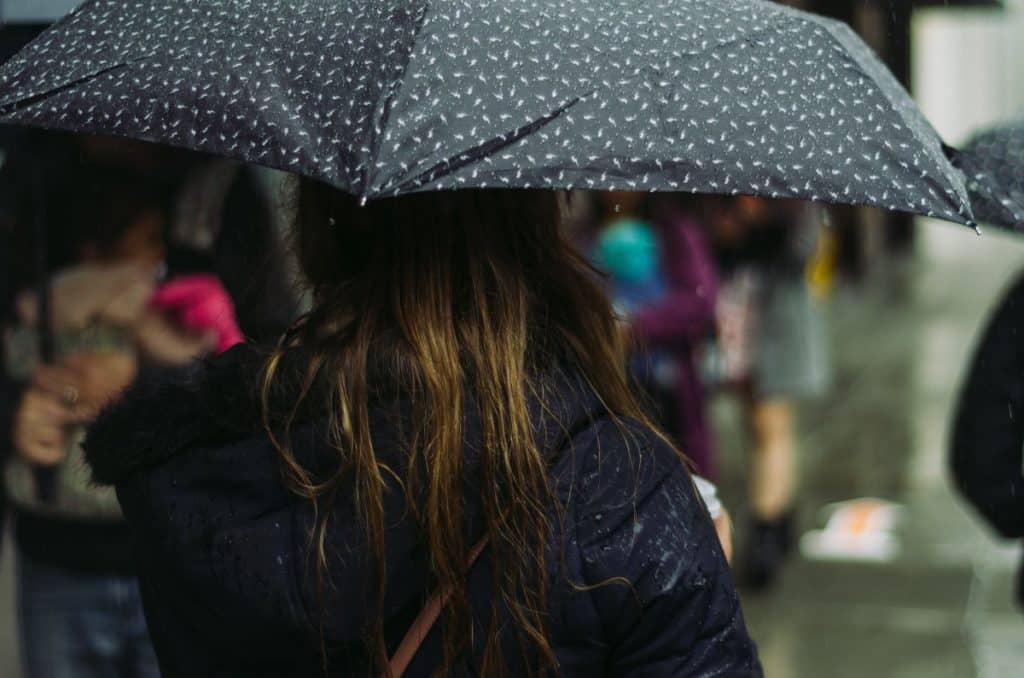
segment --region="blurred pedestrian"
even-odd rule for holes
[[[165,676],[229,675],[534,675],[551,670],[569,676],[761,675],[718,540],[679,453],[647,422],[627,386],[620,333],[610,307],[587,265],[560,236],[556,193],[512,191],[462,191],[427,193],[367,203],[310,180],[301,188],[296,237],[300,262],[315,295],[314,308],[281,348],[269,355],[242,346],[173,381],[139,386],[97,422],[85,446],[97,481],[115,483],[136,538],[151,630]]]
[[[169,310],[150,306],[165,253],[166,200],[153,182],[128,172],[93,169],[53,196],[55,217],[75,226],[66,230],[65,248],[75,253],[76,264],[53,277],[49,329],[52,334],[52,362],[42,362],[38,296],[32,289],[21,293],[15,305],[16,319],[5,332],[7,379],[22,385],[19,399],[12,406],[10,430],[11,455],[4,464],[3,481],[16,512],[16,539],[19,552],[18,593],[24,669],[27,676],[158,676],[159,672],[148,635],[134,573],[129,533],[112,490],[91,484],[80,446],[85,429],[102,407],[135,379],[140,369],[189,360],[213,348],[222,337],[181,325],[182,303]],[[208,307],[212,295],[228,299],[222,288],[209,292],[201,303]],[[221,318],[219,328],[231,325],[231,318]],[[219,306],[230,313],[229,301]]]
[[[10,267],[8,257],[13,245],[13,214],[17,201],[15,188],[1,179],[6,175],[5,168],[12,155],[17,155],[26,145],[31,133],[22,128],[0,125],[0,319],[7,318],[13,298],[12,282],[8,272]],[[46,27],[38,16],[28,22],[18,21],[11,23],[6,15],[6,5],[0,0],[0,63],[5,62]],[[5,535],[7,503],[3,486],[0,482],[0,546]],[[0,376],[0,413],[9,409],[8,401],[11,396],[4,379]],[[0,365],[5,361],[3,345],[0,341]],[[26,0],[20,0],[22,4],[28,4]],[[5,453],[0,449],[0,457]]]
[[[20,618],[27,675],[155,675],[156,667],[136,587],[129,533],[112,490],[91,485],[79,448],[82,432],[101,407],[141,374],[157,372],[211,351],[220,352],[243,339],[242,329],[257,340],[273,343],[293,320],[295,307],[289,282],[284,279],[277,242],[259,185],[237,165],[173,154],[148,145],[95,137],[43,139],[44,153],[15,156],[3,177],[12,188],[39,174],[46,203],[40,205],[34,190],[15,192],[21,199],[11,213],[14,246],[13,286],[24,289],[7,316],[3,417],[10,448],[3,477],[16,507],[15,533],[19,549]],[[36,209],[46,209],[50,265],[58,270],[49,286],[53,363],[42,363],[34,264],[29,266]]]
[[[653,405],[661,427],[672,435],[702,477],[713,477],[713,442],[707,418],[704,390],[695,360],[695,352],[714,332],[717,282],[712,256],[702,227],[678,197],[662,196],[653,198],[641,193],[619,192],[591,192],[583,235],[591,259],[606,276],[608,290],[630,353],[630,374]]]
[[[274,344],[298,317],[299,305],[290,264],[277,223],[278,197],[273,195],[251,168],[229,161],[189,153],[179,161],[178,173],[185,178],[176,186],[167,241],[168,276],[215,272],[234,302],[240,327],[248,339],[260,344]]]
[[[739,566],[744,581],[755,589],[770,585],[793,545],[798,452],[795,405],[799,399],[820,395],[830,382],[823,319],[811,298],[804,270],[816,247],[821,218],[819,210],[803,203],[741,196],[733,198],[706,198],[705,203],[721,279],[718,313],[718,340],[709,371],[714,379],[734,389],[741,397],[753,444],[749,478],[751,519]]]
[[[708,509],[729,562],[732,557],[732,525],[730,515],[717,497],[717,488],[708,478],[713,475],[713,444],[706,415],[704,391],[695,361],[695,350],[713,330],[716,279],[704,233],[678,196],[652,197],[642,193],[614,191],[587,193],[574,218],[573,231],[603,275],[628,350],[628,374],[663,430],[671,435],[694,465],[698,490]]]
[[[959,398],[951,440],[951,462],[957,487],[996,531],[1007,539],[1024,540],[1024,400],[1024,288],[1024,274],[1013,282],[994,311],[978,344]],[[1018,580],[1017,601],[1024,607],[1024,566]]]

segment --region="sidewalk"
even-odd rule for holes
[[[775,591],[759,596],[744,596],[748,620],[761,647],[766,675],[772,678],[850,677],[937,678],[1000,677],[1019,674],[1024,663],[1024,617],[1009,602],[1020,548],[998,543],[952,491],[947,476],[946,449],[950,415],[961,375],[971,356],[975,338],[1000,290],[1024,264],[1024,240],[989,231],[982,237],[941,224],[922,225],[919,253],[914,259],[881,267],[862,286],[840,290],[828,305],[836,379],[834,392],[821,402],[802,406],[802,525],[809,529],[824,505],[860,497],[876,497],[904,504],[908,514],[899,535],[901,555],[884,566],[795,559]],[[742,515],[744,445],[737,409],[728,401],[715,404],[715,420],[722,437],[724,499]]]

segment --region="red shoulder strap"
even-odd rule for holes
[[[395,652],[389,661],[389,666],[393,678],[401,678],[404,672],[412,661],[423,642],[436,623],[441,613],[451,597],[451,590],[436,590],[431,594],[422,610],[410,626]],[[485,537],[475,544],[470,554],[469,566],[470,570],[488,543]]]

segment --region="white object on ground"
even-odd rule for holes
[[[809,559],[878,562],[887,562],[896,558],[900,551],[900,541],[895,531],[902,521],[905,511],[901,505],[875,498],[860,498],[827,506],[825,510],[829,517],[823,529],[809,531],[801,537],[800,546],[802,554]]]

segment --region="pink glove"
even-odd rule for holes
[[[211,332],[217,336],[216,354],[222,353],[235,345],[243,342],[244,338],[237,324],[233,302],[218,278],[214,275],[198,274],[175,278],[158,287],[150,300],[150,307],[170,315],[183,328],[200,333]]]

